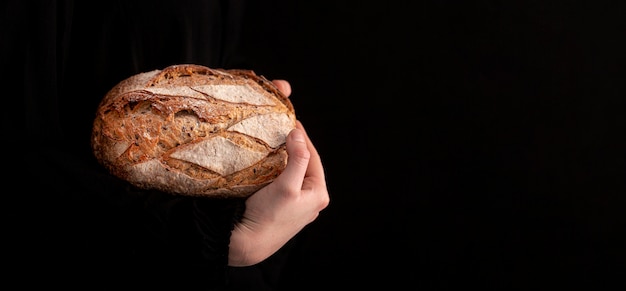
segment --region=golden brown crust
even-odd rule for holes
[[[269,183],[282,172],[286,164],[287,156],[285,145],[286,136],[295,126],[295,114],[293,106],[288,97],[281,93],[272,82],[250,70],[233,70],[215,69],[193,64],[183,64],[134,75],[120,82],[105,95],[98,108],[94,122],[91,142],[94,155],[101,164],[114,175],[144,189],[154,189],[170,193],[191,196],[232,197],[246,197]]]

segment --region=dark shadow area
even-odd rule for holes
[[[3,30],[21,29],[37,34],[2,40],[5,89],[25,76],[39,84],[19,89],[59,92],[55,85],[68,82],[45,77],[74,78],[78,87],[62,88],[73,97],[55,96],[60,100],[28,112],[34,119],[20,119],[13,110],[33,106],[29,100],[14,100],[5,92],[2,126],[5,158],[3,224],[10,273],[27,282],[43,277],[64,287],[69,277],[80,276],[102,288],[113,290],[136,271],[124,252],[126,239],[141,236],[130,232],[133,212],[121,212],[106,205],[135,203],[110,194],[126,186],[106,175],[89,154],[88,137],[96,104],[109,87],[136,71],[151,70],[180,60],[251,69],[270,79],[289,79],[293,90],[291,101],[323,158],[331,200],[330,206],[289,245],[290,254],[270,259],[267,265],[286,263],[277,290],[317,290],[336,287],[369,287],[385,289],[450,290],[473,288],[484,290],[529,290],[580,287],[596,290],[622,284],[626,265],[626,129],[625,6],[622,2],[530,1],[471,1],[373,2],[266,1],[246,4],[238,37],[223,33],[226,48],[236,38],[238,49],[216,53],[178,50],[178,43],[195,42],[194,36],[175,33],[202,21],[206,6],[189,22],[146,25],[161,30],[160,37],[172,39],[172,47],[153,47],[145,38],[133,60],[117,43],[133,43],[114,32],[124,28],[124,18],[108,19],[107,4],[87,6],[75,2],[72,35],[55,34],[57,46],[37,48],[31,44],[46,43],[49,18],[56,27],[64,25],[62,12],[28,11],[38,22],[11,16],[11,9],[26,9],[30,7],[5,5]],[[65,140],[55,145],[57,133],[23,122],[47,122],[60,121]],[[36,38],[22,51],[13,51],[6,43],[23,41],[26,36]],[[92,27],[113,31],[91,32]],[[116,262],[120,265],[102,265],[98,262]],[[20,128],[41,129],[25,133]],[[106,59],[119,54],[128,58]],[[107,26],[92,25],[107,20]]]

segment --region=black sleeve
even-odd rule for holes
[[[244,211],[244,199],[195,198],[175,196],[165,193],[141,191],[135,194],[141,197],[131,211],[136,228],[131,231],[135,236],[134,244],[129,251],[133,254],[132,259],[135,269],[142,270],[132,279],[136,282],[149,282],[157,287],[169,286],[189,290],[219,290],[227,285],[228,256],[230,237],[234,224]]]

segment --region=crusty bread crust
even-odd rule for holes
[[[104,97],[98,107],[93,125],[91,141],[93,153],[99,162],[114,175],[142,189],[154,189],[174,194],[191,196],[230,197],[247,197],[269,183],[283,171],[287,160],[285,141],[287,135],[295,126],[295,111],[289,99],[277,89],[272,82],[250,70],[233,70],[215,69],[193,64],[183,64],[134,75],[116,85]]]

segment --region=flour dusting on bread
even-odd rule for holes
[[[104,96],[97,110],[94,122],[91,143],[94,154],[100,163],[114,175],[140,188],[158,190],[178,195],[221,197],[246,197],[269,183],[283,171],[287,160],[285,144],[286,137],[295,126],[295,113],[291,101],[275,87],[272,82],[250,70],[235,70],[215,69],[193,64],[183,64],[134,75],[120,82]]]

